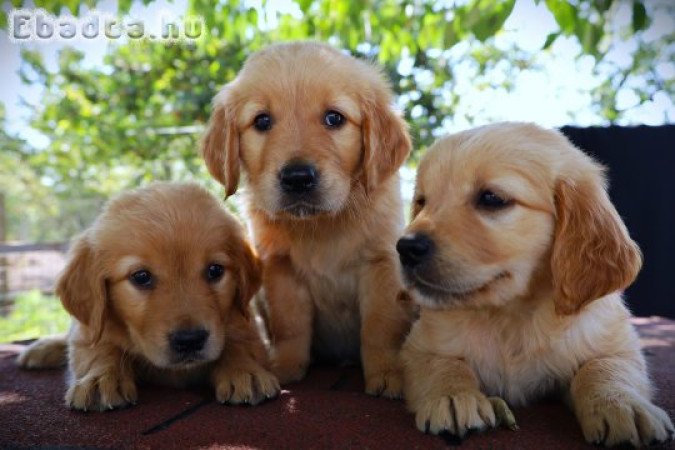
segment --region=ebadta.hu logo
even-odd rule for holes
[[[16,43],[61,40],[70,41],[80,39],[86,40],[103,39],[114,40],[127,38],[134,40],[143,39],[165,41],[195,41],[201,37],[205,29],[204,19],[200,16],[190,16],[178,17],[174,14],[166,12],[160,13],[156,19],[151,22],[136,18],[120,18],[109,14],[91,11],[81,18],[68,15],[56,16],[41,9],[16,9],[9,12],[8,19],[8,34],[11,41]]]

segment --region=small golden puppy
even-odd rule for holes
[[[210,381],[214,385],[217,401],[254,404],[278,394],[278,380],[269,371],[266,350],[248,311],[248,303],[260,286],[261,270],[259,262],[246,240],[241,225],[222,208],[217,200],[197,185],[157,183],[119,196],[109,203],[93,225],[74,243],[68,263],[58,282],[56,291],[66,309],[75,319],[68,338],[68,360],[71,377],[65,399],[67,406],[80,410],[107,410],[137,402],[136,379],[178,386]],[[30,369],[56,365],[63,359],[63,340],[54,338],[37,341],[20,356],[19,364]]]
[[[419,167],[413,210],[414,219],[397,245],[406,281],[421,307],[420,318],[413,326],[402,351],[405,374],[405,394],[419,429],[437,433],[445,430],[461,436],[468,430],[495,426],[495,411],[485,395],[500,396],[513,406],[523,405],[549,393],[560,393],[575,412],[587,442],[611,445],[628,442],[634,446],[669,440],[674,428],[667,414],[651,402],[652,391],[640,345],[619,292],[633,282],[641,266],[641,255],[608,197],[603,168],[559,134],[530,124],[503,123],[474,129],[441,139],[429,149]]]
[[[392,93],[380,70],[323,44],[302,42],[271,46],[251,56],[235,79],[215,96],[213,114],[203,142],[203,154],[211,174],[224,185],[228,196],[237,190],[241,170],[247,177],[246,199],[254,237],[264,268],[263,282],[273,353],[273,369],[283,383],[303,378],[312,354],[318,358],[332,360],[362,360],[367,392],[396,398],[402,391],[402,374],[397,354],[410,321],[397,299],[403,287],[394,246],[404,226],[397,171],[406,158],[411,146],[406,124],[392,109]]]

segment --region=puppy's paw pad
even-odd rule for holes
[[[276,397],[280,391],[279,383],[276,377],[271,373],[263,369],[254,371],[238,370],[230,370],[220,373],[215,381],[216,398],[219,402],[232,404],[236,405],[245,404],[255,405],[263,401]]]
[[[591,443],[611,446],[628,443],[635,447],[668,441],[673,435],[673,425],[667,414],[661,409],[644,399],[635,398],[636,399],[598,399],[588,402],[577,410],[579,419],[585,439]]]
[[[478,431],[495,427],[497,422],[492,402],[479,391],[464,391],[455,394],[426,401],[416,410],[416,425],[421,431],[436,434],[447,432],[462,438],[470,429]]]

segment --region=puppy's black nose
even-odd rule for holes
[[[209,336],[209,332],[200,328],[198,329],[183,329],[172,332],[169,336],[169,343],[172,350],[178,353],[192,353],[202,350]]]
[[[427,235],[421,234],[403,236],[396,244],[396,248],[402,265],[408,267],[413,267],[428,260],[432,253],[434,247],[434,243]]]
[[[316,170],[314,166],[307,164],[297,163],[287,165],[280,170],[279,177],[281,186],[284,192],[289,193],[306,193],[314,190],[317,185],[318,178]]]

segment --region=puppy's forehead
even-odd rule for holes
[[[301,43],[272,46],[250,57],[231,86],[239,99],[241,116],[246,116],[277,107],[282,113],[289,110],[298,111],[306,111],[315,106],[321,108],[334,108],[355,120],[360,118],[360,95],[373,95],[372,89],[382,89],[382,78],[378,70],[370,65],[322,44]]]
[[[241,74],[232,86],[240,106],[237,116],[239,126],[244,126],[250,124],[255,116],[263,112],[270,113],[277,118],[281,117],[319,114],[327,110],[332,109],[339,111],[353,121],[359,122],[361,118],[361,110],[358,95],[349,84],[349,77],[340,77],[324,67],[305,68],[305,72],[302,77],[295,73],[277,73],[275,77],[270,73],[256,73],[252,78],[246,73]]]
[[[522,135],[516,134],[497,128],[484,127],[443,138],[436,142],[421,161],[418,178],[418,188],[425,191],[436,190],[442,192],[450,190],[460,193],[471,193],[478,189],[496,189],[516,197],[539,198],[546,200],[551,196],[556,176],[557,162],[550,157],[551,153],[545,146]]]
[[[212,229],[194,227],[190,230],[175,228],[159,228],[154,229],[148,228],[143,231],[128,232],[123,236],[117,235],[112,239],[108,236],[100,236],[99,245],[107,256],[107,259],[119,276],[124,276],[136,270],[145,269],[164,272],[185,271],[189,273],[202,269],[204,265],[210,263],[229,264],[234,256],[231,251],[237,237],[223,234],[224,229]]]
[[[305,81],[313,79],[318,76],[324,79],[332,74],[341,75],[355,71],[360,64],[357,60],[334,49],[328,45],[307,43],[292,43],[271,46],[250,56],[240,72],[241,77],[255,82],[266,80],[267,82],[286,83],[290,80]],[[343,77],[338,76],[334,78],[338,80]]]
[[[114,266],[114,270],[116,274],[124,275],[125,274],[135,270],[139,270],[143,267],[144,263],[144,259],[140,256],[136,255],[125,255],[118,259]]]
[[[237,221],[222,209],[217,200],[200,188],[175,186],[162,186],[126,194],[111,202],[94,227],[94,234],[97,245],[100,249],[118,259],[129,255],[147,258],[154,255],[169,258],[171,254],[180,254],[184,257],[213,252],[226,247],[230,241],[240,240],[243,233]]]

